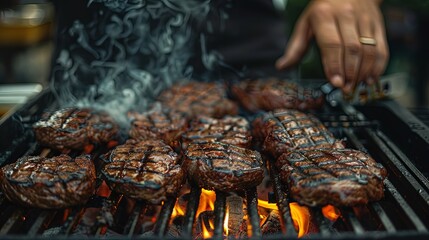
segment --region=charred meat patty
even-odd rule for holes
[[[230,191],[239,191],[247,188],[256,186],[260,184],[264,177],[263,164],[261,156],[257,151],[250,150],[232,145],[219,142],[210,142],[206,143],[190,143],[185,153],[185,167],[191,180],[197,183],[200,187],[211,190]]]
[[[169,146],[161,140],[144,140],[140,141],[134,140],[128,140],[125,144],[117,146],[108,156],[107,163],[102,170],[107,183],[112,190],[134,199],[145,200],[150,203],[154,204],[158,204],[165,200],[167,196],[174,196],[179,191],[184,179],[184,173],[180,165],[178,154]]]
[[[70,207],[76,205],[84,204],[94,192],[95,188],[95,181],[96,177],[94,164],[87,155],[84,155],[73,158],[67,155],[61,155],[52,158],[48,158],[37,156],[28,156],[20,158],[14,163],[4,166],[0,172],[0,185],[2,190],[10,201],[18,203],[26,206],[50,209],[54,209]]]
[[[320,108],[323,104],[324,100],[322,92],[318,90],[304,87],[296,83],[290,81],[274,78],[269,78],[271,79],[244,80],[237,83],[232,86],[231,91],[235,99],[237,99],[244,108],[249,111],[254,112],[261,110],[269,111],[281,108],[304,110]]]
[[[119,127],[107,113],[101,112],[97,112],[87,108],[66,108],[50,113],[45,114],[42,119],[35,123],[33,127],[37,141],[42,145],[60,150],[71,149],[82,150],[86,146],[90,144],[101,144],[106,143],[117,138]]]
[[[227,98],[225,88],[222,84],[216,83],[196,82],[194,81],[183,84],[177,84],[170,87],[170,88],[163,91],[158,98],[162,105],[187,114],[188,116],[193,117],[200,115],[212,117],[220,118],[226,115],[236,115],[238,112],[238,108],[237,104]]]
[[[175,149],[180,147],[181,134],[185,132],[188,126],[188,121],[186,117],[183,113],[173,110],[166,108],[162,108],[158,107],[146,112],[141,113],[131,113],[130,116],[132,120],[131,123],[131,128],[129,132],[130,137],[134,139],[140,140],[151,139],[162,139],[166,143]]]
[[[280,176],[283,182],[288,185],[292,197],[300,203],[310,206],[322,206],[330,204],[337,206],[353,206],[379,200],[384,196],[383,180],[387,177],[387,170],[367,154],[358,150],[348,149],[321,149],[317,150],[296,151],[281,155],[277,160],[276,164],[280,172]]]
[[[299,149],[339,148],[344,148],[342,141],[337,140],[317,118],[310,114],[306,114],[297,110],[280,109],[269,113],[262,117],[255,120],[253,124],[254,135],[262,139],[263,143],[262,149],[277,158],[279,156],[284,153]]]
[[[250,131],[249,123],[245,118],[237,116],[236,117],[228,116],[221,119],[217,119],[209,117],[201,116],[191,122],[189,130],[182,135],[182,145],[184,149],[192,142],[221,142],[230,144],[235,145],[241,147],[250,147],[252,138]]]

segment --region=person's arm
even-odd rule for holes
[[[312,0],[301,15],[297,22],[293,33],[290,39],[284,55],[277,61],[276,66],[279,69],[285,69],[296,65],[303,57],[309,45],[310,39],[315,38],[321,52],[322,63],[324,67],[324,71],[327,78],[334,86],[341,88],[344,92],[348,93],[352,92],[357,83],[364,81],[369,84],[376,82],[384,71],[388,60],[389,53],[385,35],[384,20],[379,8],[381,0]]]

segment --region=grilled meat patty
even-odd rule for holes
[[[276,164],[280,172],[280,176],[283,182],[289,186],[289,190],[293,198],[302,204],[310,206],[321,206],[329,204],[337,206],[353,206],[379,200],[384,196],[383,187],[383,181],[387,175],[386,169],[380,164],[376,162],[367,154],[358,150],[348,149],[321,149],[317,150],[297,151],[281,155],[277,160]]]
[[[241,117],[235,117],[227,116],[221,119],[217,119],[201,116],[191,122],[189,130],[182,135],[182,146],[184,150],[192,142],[214,142],[216,141],[230,144],[245,148],[250,146],[252,138],[250,133],[249,124],[245,118]]]
[[[254,136],[263,140],[263,144],[262,149],[277,158],[279,156],[284,153],[299,149],[303,150],[306,149],[333,148],[344,148],[344,144],[335,138],[317,118],[310,114],[306,114],[296,110],[290,110],[280,109],[269,113],[255,120],[253,124],[254,130],[253,128]]]
[[[161,93],[158,99],[162,104],[162,105],[185,113],[192,117],[201,115],[220,118],[226,115],[236,115],[238,112],[238,106],[226,97],[226,90],[224,86],[218,83],[192,82],[184,84],[177,84],[166,90]]]
[[[173,110],[167,108],[163,108],[157,107],[147,112],[141,113],[131,113],[131,128],[129,134],[132,138],[140,140],[151,139],[162,139],[166,143],[175,149],[179,149],[180,145],[181,134],[186,131],[188,126],[188,122],[186,117],[183,113]]]
[[[116,139],[119,129],[118,125],[113,120],[110,116],[103,112],[97,112],[87,108],[66,108],[47,114],[39,121],[34,124],[33,127],[37,141],[42,145],[60,150],[71,149],[82,150],[84,146],[91,144],[101,144]]]
[[[246,80],[234,84],[231,89],[232,94],[247,111],[255,112],[262,110],[269,111],[281,108],[304,110],[313,109],[321,107],[324,101],[323,95],[320,90],[305,88],[296,83],[280,79],[272,78],[270,79]]]
[[[72,159],[69,155],[61,155],[52,158],[48,158],[37,156],[28,156],[20,158],[14,163],[4,166],[0,172],[0,185],[2,190],[10,201],[19,203],[26,206],[50,209],[64,208],[76,205],[84,204],[93,193],[95,189],[95,181],[96,177],[94,164],[86,154]]]
[[[167,145],[161,140],[144,140],[140,141],[132,140],[128,140],[125,144],[117,146],[109,155],[108,163],[104,167],[102,171],[110,188],[115,191],[134,199],[145,200],[153,204],[158,204],[165,200],[167,196],[174,196],[179,190],[184,179],[184,173],[179,163],[179,158],[177,153],[175,153],[171,147]]]
[[[185,153],[185,164],[189,177],[201,187],[210,190],[233,191],[237,191],[256,186],[260,184],[264,177],[262,165],[263,165],[261,155],[256,151],[251,150],[219,142],[210,142],[206,143],[190,143]]]

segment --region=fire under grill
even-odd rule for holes
[[[110,237],[122,239],[133,238],[203,238],[210,237],[219,239],[228,237],[241,238],[295,238],[303,236],[308,238],[327,239],[381,239],[393,237],[403,239],[416,238],[427,239],[429,235],[429,194],[428,167],[425,162],[429,153],[429,129],[406,110],[398,106],[395,102],[389,100],[371,105],[356,107],[344,104],[335,107],[327,106],[315,115],[338,137],[345,139],[348,147],[368,152],[375,160],[383,164],[388,171],[388,177],[385,181],[385,196],[382,200],[365,205],[353,207],[335,208],[331,206],[308,208],[297,205],[289,195],[288,190],[280,181],[278,172],[273,163],[274,159],[267,159],[266,163],[268,180],[256,188],[248,189],[242,193],[209,192],[190,183],[186,184],[177,196],[168,198],[161,206],[151,205],[144,202],[136,201],[110,191],[99,174],[96,192],[85,205],[68,209],[48,210],[23,207],[9,202],[0,191],[0,237],[27,238],[103,238]],[[34,140],[30,126],[43,112],[57,107],[51,93],[48,89],[36,98],[5,118],[0,125],[1,138],[0,163],[4,165],[26,155],[42,155],[53,156],[59,153],[40,147]],[[96,149],[90,154],[99,169],[102,165],[101,155],[108,149]],[[70,155],[76,156],[82,153],[71,151]],[[212,205],[210,209],[202,205]]]

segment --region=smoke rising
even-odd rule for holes
[[[188,0],[184,1],[164,0],[92,0],[87,3],[88,10],[92,14],[89,20],[76,18],[61,37],[72,39],[71,43],[63,45],[54,62],[51,86],[62,107],[72,106],[89,107],[107,111],[122,124],[127,123],[127,112],[134,110],[141,111],[147,108],[153,100],[161,91],[175,82],[190,78],[194,69],[187,64],[193,53],[192,49],[199,34],[194,31],[193,26],[204,21],[210,11],[210,0]],[[208,68],[213,68],[213,62],[220,57],[215,54],[205,52],[204,61]]]

